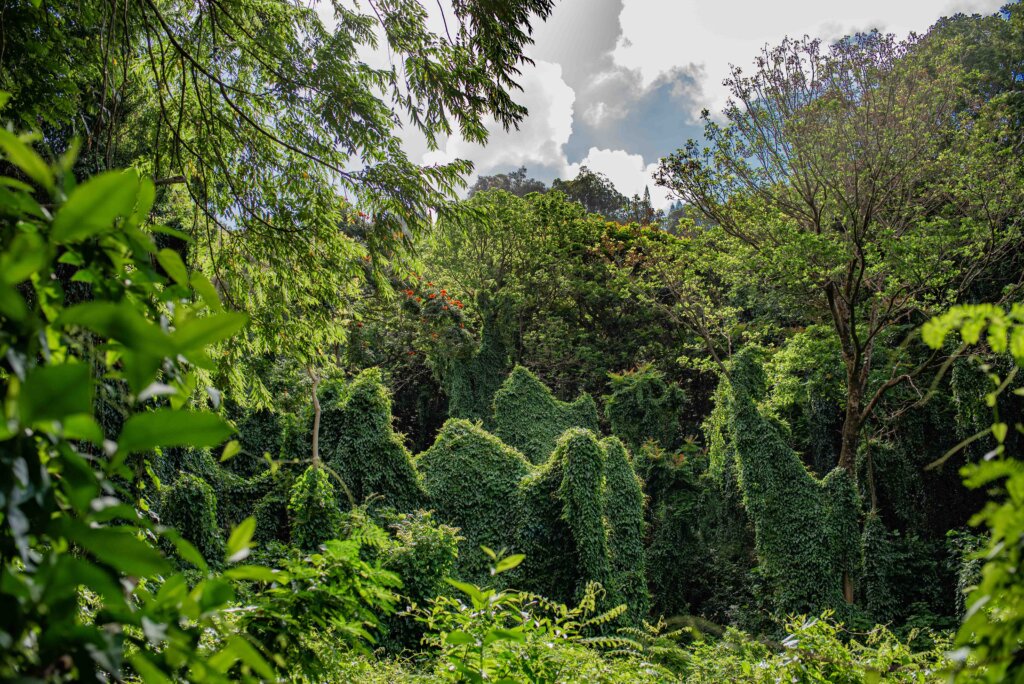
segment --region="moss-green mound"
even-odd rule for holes
[[[765,382],[763,370],[752,349],[746,349],[735,356],[728,384],[730,419],[726,436],[734,451],[743,503],[754,524],[756,549],[761,571],[770,584],[773,604],[778,613],[816,613],[827,608],[844,607],[844,578],[855,578],[859,544],[857,496],[852,478],[847,471],[835,469],[822,481],[812,476],[798,456],[786,443],[778,426],[760,413],[755,402],[763,396]]]
[[[291,543],[305,551],[315,551],[322,543],[338,537],[342,517],[328,473],[321,467],[311,466],[297,479],[292,487],[287,509],[290,516],[291,526]]]
[[[443,427],[431,448],[419,455],[416,460],[430,504],[440,519],[459,528],[462,539],[457,567],[459,577],[476,582],[487,581],[489,573],[488,559],[479,548],[483,545],[496,550],[519,551],[517,534],[522,514],[522,501],[518,483],[530,470],[530,466],[522,454],[508,446],[476,424],[461,419],[450,419]]]
[[[519,450],[534,464],[544,462],[555,448],[557,440],[568,428],[583,428],[595,431],[599,428],[596,404],[589,395],[584,394],[572,402],[563,402],[556,399],[548,388],[526,368],[517,365],[494,396],[494,411],[495,433],[505,443]]]
[[[209,562],[216,565],[222,560],[224,551],[223,541],[219,533],[217,521],[217,498],[212,487],[207,482],[193,474],[185,472],[164,492],[161,505],[161,522],[178,530],[183,537],[193,544],[203,557]]]
[[[648,615],[650,607],[650,594],[647,584],[646,562],[644,544],[645,532],[644,513],[645,501],[641,482],[635,471],[626,448],[617,437],[603,439],[601,445],[604,452],[604,469],[605,483],[603,495],[603,511],[609,530],[608,542],[612,573],[608,590],[611,595],[629,606],[628,616],[630,622],[637,624]]]
[[[495,304],[481,302],[484,321],[480,346],[469,358],[453,358],[448,360],[441,369],[442,385],[448,397],[448,415],[452,418],[460,418],[482,421],[486,427],[493,428],[493,399],[509,370],[510,364],[508,347],[503,337]]]
[[[649,364],[631,371],[619,374],[609,374],[612,392],[604,398],[606,415],[613,434],[623,440],[630,449],[636,451],[649,440],[653,440],[666,449],[676,448],[682,442],[681,416],[686,400],[685,393],[677,384],[666,382],[662,374]]]
[[[390,397],[379,369],[367,369],[346,384],[326,383],[321,393],[322,412],[320,438],[321,450],[326,464],[338,474],[357,504],[374,495],[381,496],[384,504],[404,512],[412,511],[423,503],[424,497],[418,475],[412,464],[411,457],[400,436],[393,431]]]

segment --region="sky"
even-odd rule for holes
[[[493,130],[485,147],[454,137],[444,141],[438,150],[428,150],[422,138],[410,134],[404,140],[412,160],[426,164],[460,158],[473,160],[477,174],[503,173],[526,165],[530,176],[546,181],[574,177],[583,164],[608,176],[623,195],[641,194],[649,185],[655,205],[663,209],[671,200],[650,178],[659,160],[684,144],[690,138],[701,139],[700,110],[720,111],[728,94],[722,83],[733,65],[749,69],[761,48],[785,38],[807,35],[829,41],[855,32],[876,29],[905,36],[912,31],[922,33],[940,17],[958,13],[994,13],[1007,0],[734,0],[728,3],[705,0],[558,0],[548,21],[534,26],[535,43],[526,52],[535,64],[524,67],[518,99],[530,112],[517,131]]]

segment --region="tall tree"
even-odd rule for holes
[[[1011,207],[1023,196],[1020,172],[1008,163],[1008,148],[998,143],[1002,122],[988,113],[985,97],[975,88],[975,74],[958,61],[958,40],[898,40],[873,32],[848,38],[824,49],[817,40],[788,40],[763,52],[751,77],[734,68],[724,126],[705,116],[706,147],[693,141],[663,161],[657,180],[714,223],[741,274],[831,322],[841,346],[846,378],[846,397],[839,464],[851,472],[863,427],[884,396],[895,386],[911,381],[922,369],[905,354],[893,354],[887,368],[875,369],[876,347],[891,332],[966,296],[1001,258],[1013,255],[1021,243],[1021,221]]]

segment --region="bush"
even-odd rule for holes
[[[322,409],[320,442],[326,464],[338,474],[356,503],[364,502],[373,495],[380,496],[384,504],[403,512],[409,512],[421,506],[425,498],[410,456],[401,437],[393,431],[390,398],[379,369],[370,369],[362,372],[347,384],[325,383],[321,399]]]
[[[163,494],[161,506],[161,523],[174,527],[184,538],[191,542],[207,561],[215,565],[222,561],[224,554],[223,541],[219,533],[217,521],[217,500],[213,488],[205,481],[190,473],[184,472]]]
[[[401,596],[404,603],[413,609],[451,590],[445,579],[452,576],[458,554],[458,529],[437,523],[431,513],[420,510],[410,514],[397,514],[390,522],[389,527],[394,539],[381,553],[382,566],[396,575],[402,582]],[[395,616],[387,622],[387,642],[391,650],[399,651],[406,648],[416,649],[423,634],[421,626],[407,616]]]
[[[679,446],[682,438],[680,420],[686,397],[682,389],[674,383],[666,383],[661,372],[647,364],[632,371],[620,374],[610,374],[611,394],[605,397],[605,414],[613,434],[622,439],[631,450],[636,451],[649,440],[657,442],[662,448],[673,449]]]
[[[946,681],[945,671],[951,666],[944,652],[948,644],[941,641],[928,651],[916,652],[881,625],[854,638],[826,612],[822,618],[795,618],[787,622],[785,639],[779,644],[757,640],[735,629],[728,629],[720,640],[699,640],[688,649],[688,663],[684,670],[685,680],[693,684],[718,684],[722,682],[734,682],[738,684],[773,684],[777,682],[827,682],[831,684],[859,684],[879,681],[911,684]]]
[[[291,540],[294,545],[306,551],[316,550],[324,542],[338,537],[342,517],[328,473],[321,467],[311,466],[297,479],[292,488],[288,505],[288,511],[290,515]]]
[[[495,434],[505,443],[519,450],[534,464],[541,463],[550,456],[560,436],[567,430],[574,427],[598,431],[598,419],[596,405],[591,397],[585,394],[570,403],[558,401],[546,386],[524,367],[517,365],[494,396]]]
[[[464,420],[450,419],[442,428],[431,448],[417,457],[416,466],[422,474],[424,487],[430,499],[430,504],[440,519],[459,528],[462,539],[457,567],[457,577],[476,582],[482,582],[489,575],[489,561],[479,547],[484,546],[494,549],[519,550],[518,532],[521,522],[523,505],[518,483],[532,468],[523,456],[477,425]]]

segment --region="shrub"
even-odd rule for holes
[[[612,659],[603,659],[593,647],[620,647],[626,643],[624,639],[591,637],[587,635],[603,628],[625,610],[623,604],[601,614],[596,607],[601,587],[593,583],[587,585],[578,604],[572,607],[532,594],[508,590],[485,589],[469,583],[453,582],[460,597],[438,597],[427,610],[417,611],[417,617],[428,627],[424,643],[439,654],[435,673],[446,681],[467,682],[499,681],[506,682],[618,682],[669,681],[673,679],[667,671],[629,656]],[[523,557],[496,558],[496,573],[512,569]]]
[[[521,451],[534,464],[544,462],[555,448],[556,442],[565,431],[574,427],[598,430],[598,419],[596,405],[591,397],[585,394],[570,403],[557,400],[546,386],[523,366],[517,366],[501,386],[494,398],[495,434],[507,444]]]
[[[408,512],[420,507],[424,500],[419,477],[412,464],[411,457],[400,436],[393,431],[390,398],[379,369],[370,369],[362,372],[347,384],[325,383],[321,399],[322,409],[320,441],[326,464],[338,474],[356,503],[362,503],[373,495],[379,495],[384,503],[400,511]]]
[[[383,549],[381,556],[382,567],[394,573],[402,582],[401,596],[404,603],[414,609],[450,590],[445,580],[452,576],[459,553],[458,544],[459,540],[458,529],[436,522],[431,513],[420,510],[410,514],[396,514],[390,522],[389,527],[393,537],[392,542]],[[407,616],[396,616],[387,621],[388,643],[392,650],[398,651],[407,648],[416,648],[423,633],[422,626]]]
[[[417,457],[416,466],[422,474],[424,487],[430,499],[430,504],[440,519],[459,528],[462,539],[456,574],[461,578],[476,582],[483,581],[489,574],[489,561],[480,548],[519,550],[518,532],[521,523],[523,502],[518,482],[532,469],[524,456],[478,426],[465,420],[449,419],[442,428],[431,448]]]
[[[612,433],[624,441],[630,449],[636,451],[649,440],[653,440],[666,450],[679,447],[682,438],[680,422],[681,413],[686,401],[685,393],[677,384],[665,382],[661,372],[647,364],[632,371],[620,374],[610,374],[611,394],[605,397],[605,415],[611,428]]]
[[[301,549],[308,551],[316,549],[324,542],[338,537],[342,517],[328,473],[321,467],[310,466],[295,482],[292,488],[288,505],[288,511],[290,515],[291,539],[292,543]]]
[[[931,650],[916,652],[881,625],[850,639],[850,634],[826,612],[821,618],[793,618],[786,623],[786,635],[780,644],[758,640],[730,627],[720,639],[709,640],[701,639],[688,649],[688,663],[684,670],[685,681],[694,684],[717,684],[724,682],[748,684],[773,684],[777,682],[827,682],[831,684],[861,684],[865,682],[886,682],[911,684],[946,681],[944,673],[951,665],[944,652],[948,644],[940,640]]]
[[[283,568],[271,575],[274,581],[261,587],[250,600],[252,609],[240,612],[238,629],[253,639],[268,653],[276,654],[290,668],[314,681],[323,681],[338,657],[339,645],[346,654],[353,651],[366,653],[376,640],[374,635],[383,617],[393,612],[397,598],[395,591],[401,584],[396,576],[381,567],[379,562],[369,562],[363,559],[363,544],[357,539],[330,539],[324,543],[320,551],[303,557],[284,557]],[[306,474],[323,471],[311,468]]]
[[[217,521],[217,500],[213,488],[206,482],[193,474],[185,472],[163,493],[161,508],[161,523],[175,528],[186,539],[191,542],[207,561],[216,565],[223,559],[224,551],[223,541],[220,536]]]

